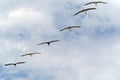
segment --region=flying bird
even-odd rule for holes
[[[51,40],[53,41],[48,41],[40,43],[37,45],[48,44],[49,47],[51,43],[61,41],[59,40]]]
[[[27,56],[31,56],[32,58],[32,55],[38,54],[42,54],[40,53],[30,53],[26,54],[20,56],[22,57]]]
[[[89,2],[84,5],[95,4],[97,6],[98,3],[107,4],[107,2],[97,1],[92,1],[94,2]]]
[[[84,10],[78,11],[78,12],[74,14],[74,16],[79,14],[80,13],[84,12],[85,13],[87,14],[87,11],[91,10],[95,10],[97,8],[89,8],[85,9],[82,9]]]
[[[71,29],[74,28],[80,28],[80,26],[69,26],[67,27],[66,27],[60,30],[60,31],[69,30],[70,30],[71,33]]]
[[[23,64],[27,62],[18,62],[16,63],[12,63],[6,64],[3,66],[8,66],[12,65],[16,66],[18,64]]]

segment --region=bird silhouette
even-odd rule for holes
[[[4,66],[8,66],[12,65],[16,66],[18,64],[23,64],[27,62],[18,62],[16,63],[9,63],[4,65]]]
[[[49,47],[51,43],[61,41],[59,40],[51,40],[53,41],[48,41],[40,43],[37,45],[48,44]]]
[[[60,31],[69,30],[70,30],[71,33],[71,29],[74,28],[80,28],[80,26],[69,26],[67,27],[66,27],[60,30]]]
[[[38,54],[42,54],[40,53],[27,53],[29,54],[24,54],[20,56],[22,57],[27,56],[31,56],[32,58],[32,55]]]
[[[80,13],[84,12],[85,13],[87,14],[87,11],[91,10],[95,10],[97,8],[89,8],[85,9],[82,9],[84,10],[78,11],[78,12],[74,14],[74,16],[79,14]]]
[[[92,1],[94,2],[89,2],[84,5],[95,4],[97,6],[98,3],[107,4],[107,2],[97,1]]]

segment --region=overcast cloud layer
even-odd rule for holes
[[[120,75],[119,77],[120,71],[120,32],[120,0],[102,0],[109,3],[107,4],[100,4],[96,6],[92,5],[84,6],[85,3],[94,0],[81,0],[83,1],[77,0],[38,0],[0,0],[0,57],[0,80],[120,80]],[[88,7],[96,7],[97,9],[93,11],[90,11],[86,14],[82,13],[74,17],[73,14],[80,10]],[[72,25],[78,25],[82,28],[72,30],[72,32],[66,31],[60,32],[59,30],[63,28]],[[53,40],[58,38],[60,41],[49,46],[45,45],[36,45],[39,43],[45,41]],[[17,62],[19,61],[25,61],[26,63],[22,65],[5,67],[4,64],[13,62]],[[35,55],[32,57],[27,56],[25,57],[20,57],[20,55],[25,54],[30,52],[41,52],[41,55]]]

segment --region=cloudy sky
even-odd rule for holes
[[[93,5],[84,6],[84,4],[88,2],[94,0],[0,0],[0,57],[0,80],[120,80],[120,75],[119,77],[120,71],[120,0],[102,0],[109,3],[107,4],[98,4],[97,6]],[[87,14],[82,13],[74,17],[73,14],[80,10],[89,7],[96,7],[97,9],[93,11],[89,11]],[[82,26],[81,28],[72,30],[72,32],[66,31],[60,32],[59,30],[65,27],[72,26],[74,25]],[[59,39],[60,41],[49,46],[45,45],[37,45],[38,43],[46,41],[54,40]],[[15,62],[19,62],[20,61],[25,61],[25,64],[17,65],[16,67],[12,66],[7,67],[3,64]],[[43,54],[39,55],[35,55],[32,57],[27,56],[25,57],[20,57],[20,55],[25,54],[32,52],[39,52]]]

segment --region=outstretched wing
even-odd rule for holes
[[[63,31],[69,29],[69,27],[67,27],[62,29],[59,31]]]
[[[40,53],[31,53],[34,54],[42,54]]]
[[[85,10],[95,10],[97,8],[88,8]]]
[[[79,14],[80,13],[85,11],[83,10],[79,11],[78,12],[74,14],[74,16]]]
[[[52,42],[57,42],[61,40],[51,40],[53,41],[49,41]]]
[[[80,28],[80,26],[73,26],[70,28]]]
[[[30,54],[25,54],[23,55],[20,56],[23,57],[28,55]]]
[[[18,62],[15,64],[23,64],[27,62],[25,62]]]
[[[8,64],[3,65],[6,66],[14,65],[14,63],[10,63]]]
[[[43,42],[38,44],[37,45],[47,44],[49,42]]]
[[[83,5],[95,4],[94,3],[96,2],[89,2],[87,3]]]
[[[97,3],[100,3],[107,4],[107,2],[97,1]]]
[[[34,52],[35,53],[29,53],[29,55],[40,54],[42,53],[38,53]]]

